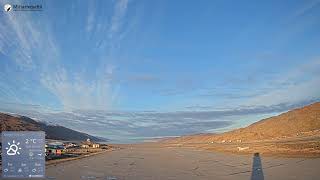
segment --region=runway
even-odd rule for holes
[[[125,179],[132,180],[148,180],[153,179],[157,180],[170,179],[175,179],[192,180],[199,179],[203,180],[214,179],[260,180],[265,179],[316,179],[320,177],[320,158],[314,158],[305,159],[301,158],[285,158],[265,157],[259,154],[245,155],[236,155],[217,153],[189,148],[169,147],[142,145],[126,145],[123,149],[105,153],[91,157],[59,164],[47,167],[46,173],[48,179],[68,180],[72,179],[77,180],[92,179],[111,180],[121,180]]]

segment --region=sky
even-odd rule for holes
[[[117,142],[137,142],[148,138],[172,136],[208,132],[220,132],[244,126],[267,117],[315,102],[320,100],[320,0],[257,1],[205,0],[196,1],[168,0],[158,1],[136,0],[114,0],[70,1],[48,0],[22,1],[0,0],[1,9],[0,16],[0,111],[27,115],[38,120],[54,124],[58,124],[95,135],[109,138]],[[7,3],[24,5],[33,4],[42,4],[42,11],[15,11],[5,12],[2,7]]]

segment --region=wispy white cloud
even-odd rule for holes
[[[88,72],[84,72],[68,68],[65,65],[64,53],[68,53],[68,50],[62,48],[59,43],[59,38],[53,30],[52,23],[46,14],[24,13],[11,12],[3,14],[3,19],[0,23],[0,53],[8,57],[8,63],[14,62],[14,67],[12,64],[7,68],[3,66],[0,73],[0,79],[10,75],[8,70],[18,67],[21,71],[19,75],[17,72],[10,72],[11,82],[3,81],[0,84],[0,88],[6,91],[6,100],[13,101],[19,103],[38,103],[33,101],[27,102],[22,97],[32,93],[37,88],[46,89],[49,93],[53,94],[66,110],[75,109],[106,109],[111,108],[112,102],[116,101],[119,86],[113,84],[115,73],[114,74],[115,67],[112,62],[113,57],[111,55],[113,50],[109,49],[103,50],[107,53],[101,53],[92,59],[98,66],[94,67],[92,78],[88,78]],[[110,25],[109,30],[101,26],[98,32],[106,38],[113,37],[106,42],[114,44],[119,43],[117,38],[122,26],[128,5],[128,1],[115,1],[113,14],[110,23],[106,23],[102,26]],[[89,12],[84,29],[89,33],[99,27],[99,23],[95,21],[96,16],[94,4],[89,3]],[[21,88],[16,89],[13,87],[21,87],[21,85],[26,85]],[[38,94],[38,98],[45,98]],[[27,92],[22,94],[22,89]],[[0,2],[1,6],[5,2]]]
[[[83,77],[70,76],[67,71],[63,68],[55,73],[45,74],[41,79],[42,84],[50,90],[54,94],[58,97],[63,106],[65,110],[80,109],[106,109],[110,108],[111,104],[112,97],[111,93],[111,83],[113,76],[113,70],[108,70],[104,76],[100,78],[95,80],[87,81],[83,80]]]
[[[309,1],[303,6],[294,13],[294,17],[297,18],[295,17],[301,16],[307,13],[313,9],[317,6],[319,6],[320,5],[320,1],[318,0],[312,0],[310,1]]]
[[[119,32],[123,23],[123,19],[126,14],[128,5],[128,0],[118,0],[115,5],[114,8],[114,14],[112,15],[110,28],[109,31],[109,38],[112,38],[115,34]]]
[[[87,20],[86,31],[88,32],[92,31],[94,27],[95,17],[95,6],[94,1],[90,1],[88,5],[88,15]]]
[[[115,47],[119,42],[119,33],[121,30],[124,19],[128,6],[128,1],[124,0],[118,0],[120,1],[115,1],[113,14],[109,24],[107,22],[103,25],[96,21],[96,15],[94,3],[88,3],[89,10],[87,19],[86,30],[89,34],[94,32],[108,35],[100,40],[100,48],[106,53],[102,53],[94,59],[99,65],[96,69],[95,77],[90,79],[86,78],[86,73],[72,72],[60,65],[56,68],[56,72],[44,73],[41,77],[41,83],[57,96],[62,104],[65,110],[80,109],[108,109],[112,108],[112,104],[116,101],[119,89],[119,85],[114,84],[115,71],[115,67],[112,62],[114,58],[112,55]],[[104,31],[107,25],[109,26],[109,30]],[[106,46],[106,44],[111,44],[111,46]]]
[[[104,35],[105,38],[98,40],[96,44],[97,48],[97,49],[102,51],[107,52],[107,56],[112,59],[115,52],[119,49],[121,40],[125,37],[125,32],[129,31],[130,28],[126,27],[124,27],[125,22],[127,22],[128,18],[127,20],[126,16],[129,6],[129,1],[127,0],[116,0],[114,4],[112,13],[110,16],[110,22],[102,24],[98,22],[96,24],[96,30]],[[90,13],[88,18],[89,18],[92,13]]]
[[[6,18],[2,21],[1,26],[1,34],[0,39],[1,53],[6,55],[11,56],[13,60],[15,60],[17,64],[25,68],[33,68],[33,62],[31,56],[32,49],[34,45],[38,44],[39,37],[35,37],[39,34],[32,26],[30,21],[26,21],[28,17],[25,15],[21,15],[17,16],[16,14],[10,13],[5,14]],[[20,22],[25,22],[26,24],[22,28]],[[13,53],[11,50],[11,47],[15,49]]]
[[[320,95],[320,70],[319,72],[320,66],[320,61],[319,57],[314,59],[297,67],[286,73],[281,74],[275,77],[276,79],[269,80],[269,90],[263,94],[248,99],[248,101],[244,104],[255,105],[265,105],[267,106],[280,104],[284,103],[289,104],[296,104],[303,101],[315,99],[319,99]]]
[[[43,16],[33,16],[29,13],[24,13],[11,12],[7,13],[1,13],[0,30],[0,54],[4,57],[1,61],[0,82],[0,88],[6,95],[0,97],[3,100],[21,103],[33,103],[32,95],[36,93],[38,89],[34,87],[39,87],[39,75],[47,71],[46,67],[50,66],[58,59],[55,57],[59,56],[59,51],[53,36],[50,31],[50,23],[42,24],[38,23],[46,18]],[[1,1],[0,6],[2,7],[5,1]],[[12,4],[20,1],[11,1]]]
[[[311,59],[306,59],[297,65],[277,73],[263,72],[258,71],[242,75],[237,74],[235,79],[230,82],[230,80],[222,79],[219,83],[208,86],[208,87],[199,85],[193,88],[192,84],[188,83],[185,87],[180,87],[166,91],[162,90],[161,93],[164,95],[174,97],[172,96],[183,95],[187,102],[184,102],[184,105],[178,104],[189,110],[210,110],[219,108],[228,109],[234,109],[246,107],[267,107],[276,106],[281,104],[285,104],[288,106],[282,110],[284,111],[295,105],[304,104],[307,102],[319,100],[320,96],[320,69],[320,57],[316,57]],[[197,99],[194,101],[191,99]]]

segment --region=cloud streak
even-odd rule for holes
[[[87,7],[89,8],[85,29],[87,34],[92,34],[97,37],[97,33],[102,36],[104,42],[111,44],[111,46],[102,46],[100,52],[93,51],[95,57],[89,60],[98,65],[94,69],[87,71],[83,71],[76,68],[69,68],[66,63],[72,61],[64,57],[72,47],[67,49],[57,42],[62,38],[54,29],[54,25],[49,19],[50,17],[43,13],[2,13],[0,25],[0,51],[1,55],[6,57],[5,61],[0,62],[2,66],[2,70],[0,73],[0,79],[10,75],[12,79],[10,83],[4,79],[0,85],[1,89],[5,91],[6,96],[1,96],[2,100],[20,103],[41,103],[32,97],[26,101],[26,94],[33,94],[34,91],[43,91],[37,97],[45,96],[43,93],[55,96],[63,107],[63,109],[68,111],[72,109],[110,109],[112,102],[116,99],[119,86],[114,84],[115,68],[112,61],[114,52],[119,44],[120,34],[128,6],[128,1],[124,0],[114,1],[114,11],[110,21],[108,31],[95,22],[99,15],[94,12],[101,12],[96,9],[95,4],[90,2]],[[20,89],[16,89],[11,87],[21,87],[22,83],[25,94],[22,94]],[[66,16],[66,22],[70,21],[71,16]],[[94,74],[94,76],[89,78],[88,76]],[[78,6],[78,4],[73,4],[73,6]],[[66,34],[71,33],[66,30]],[[17,71],[12,70],[17,67]],[[46,22],[45,24],[37,22]]]
[[[109,31],[109,37],[112,38],[113,38],[114,34],[118,33],[123,23],[123,19],[126,14],[127,9],[128,5],[128,0],[118,0],[115,5],[114,8],[114,13],[111,19],[111,25]]]

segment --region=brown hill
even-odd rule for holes
[[[211,142],[245,142],[252,141],[271,140],[284,138],[289,137],[293,137],[311,135],[315,133],[319,133],[320,129],[320,102],[319,102],[300,108],[292,110],[277,116],[268,118],[252,124],[247,127],[238,129],[220,134],[209,134],[197,135],[185,136],[169,140],[166,142],[181,143],[188,143]]]
[[[94,141],[106,141],[106,139],[104,139],[86,134],[86,133],[79,132],[62,126],[50,125],[44,124],[46,123],[36,121],[30,118],[23,116],[14,116],[2,113],[0,113],[0,132],[5,131],[45,131],[46,133],[46,138],[50,139],[65,140],[70,140],[81,141],[86,139],[89,138]]]
[[[3,131],[40,131],[41,129],[39,125],[35,122],[27,122],[25,121],[21,118],[13,116],[6,114],[0,113],[0,130]]]

